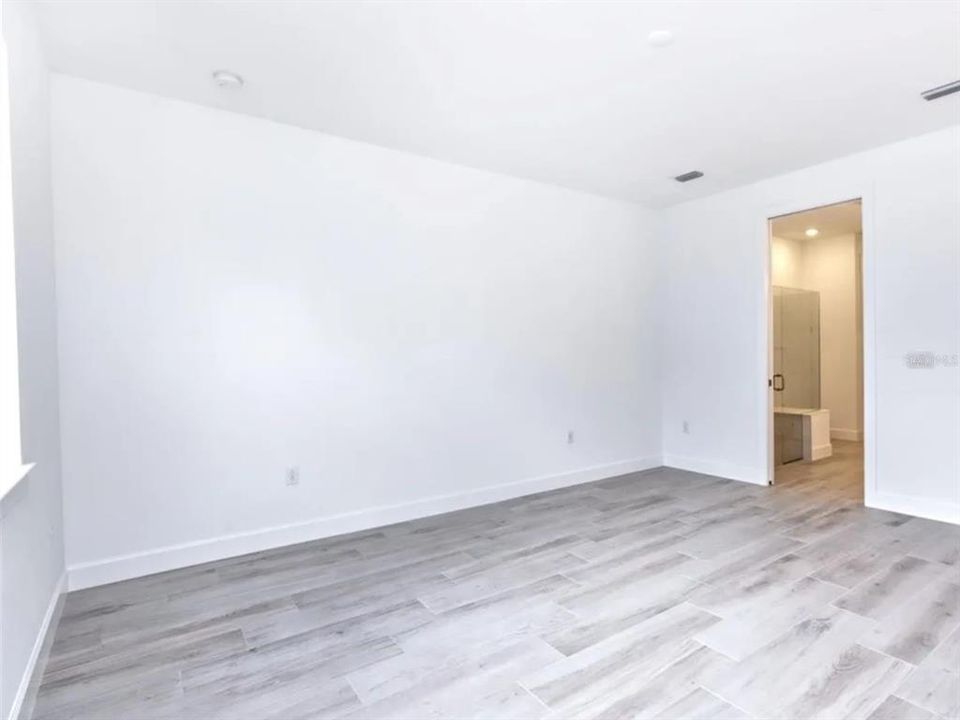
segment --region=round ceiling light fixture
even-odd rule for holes
[[[655,47],[664,47],[671,44],[674,40],[674,36],[672,32],[668,30],[656,30],[649,33],[648,38],[647,37],[649,44]]]
[[[806,229],[805,234],[806,236],[811,238],[815,237],[819,235],[819,230],[815,229],[817,228],[810,228]]]
[[[238,74],[224,70],[219,70],[212,73],[213,80],[219,87],[227,89],[238,89],[242,87],[244,83],[243,78]]]

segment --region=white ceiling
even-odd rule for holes
[[[772,234],[777,237],[806,242],[820,240],[838,236],[860,233],[862,229],[861,204],[859,200],[831,205],[779,217],[772,220]],[[806,231],[809,227],[817,229],[819,234],[813,238],[806,237]]]
[[[831,1],[545,2],[351,2],[295,0],[39,0],[41,25],[51,68],[65,73],[266,118],[433,157],[656,206],[667,205],[960,122],[960,94],[929,103],[918,97],[921,90],[960,78],[960,3],[950,0]],[[231,93],[214,87],[209,73],[222,67],[242,74],[245,89]],[[673,30],[675,43],[659,50],[645,42],[649,31]],[[707,177],[682,186],[670,178],[695,168]]]

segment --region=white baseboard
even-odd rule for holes
[[[62,602],[67,585],[67,575],[65,571],[57,581],[26,666],[24,670],[8,716],[8,720],[18,720],[23,710],[23,720],[27,720],[32,712],[36,692],[53,637],[50,632],[51,628],[55,628],[62,608]]]
[[[831,444],[827,443],[827,444],[816,446],[811,449],[811,456],[810,461],[815,461],[832,456],[833,453]]]
[[[891,493],[879,493],[867,491],[865,498],[865,505],[869,507],[937,521],[960,525],[960,504],[953,503]]]
[[[462,493],[431,497],[407,503],[372,508],[285,525],[165,547],[138,553],[70,565],[68,571],[70,590],[76,590],[241,555],[367,529],[497,502],[527,495],[637,472],[661,466],[661,456],[647,456],[556,475],[537,477]]]
[[[753,484],[764,485],[768,484],[766,473],[755,468],[676,455],[668,454],[663,456],[663,464],[668,467],[745,482]]]
[[[863,441],[863,432],[860,430],[840,428],[831,428],[830,433],[831,439],[835,439],[849,441]]]

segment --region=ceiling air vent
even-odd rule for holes
[[[921,95],[926,101],[931,101],[950,94],[960,92],[960,80],[952,82],[922,92]]]
[[[691,171],[677,176],[673,179],[681,183],[684,183],[703,177],[703,172],[699,171]]]

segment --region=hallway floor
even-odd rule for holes
[[[838,440],[832,440],[833,453],[831,457],[811,463],[796,462],[778,466],[775,471],[775,484],[777,488],[790,492],[816,493],[822,500],[831,499],[841,502],[863,502],[863,474],[864,470],[863,443]]]
[[[819,464],[782,467],[772,489],[666,468],[69,594],[37,700],[34,718],[196,719],[323,718],[670,718],[884,719],[960,717],[960,528],[862,507],[857,444],[838,443],[836,456]]]

